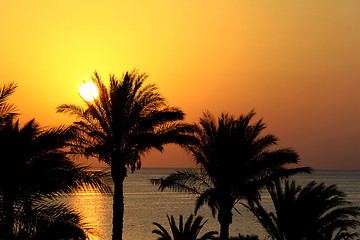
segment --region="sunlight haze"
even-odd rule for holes
[[[19,87],[10,99],[19,108],[21,123],[34,118],[43,126],[69,124],[76,119],[55,112],[56,107],[63,103],[84,104],[78,92],[81,84],[90,81],[95,69],[104,80],[109,80],[109,73],[121,77],[124,72],[136,69],[149,74],[148,83],[156,83],[170,105],[180,107],[187,114],[186,122],[197,122],[203,111],[208,110],[216,116],[225,111],[235,115],[248,113],[252,109],[256,110],[258,119],[263,118],[268,127],[265,133],[271,133],[280,138],[280,146],[293,148],[300,154],[302,166],[310,166],[316,169],[360,169],[360,44],[360,0],[308,0],[298,1],[276,0],[172,1],[159,0],[119,1],[22,1],[2,1],[0,11],[0,83],[17,82]],[[163,154],[156,152],[149,154],[142,162],[142,167],[194,167],[193,163],[184,150],[170,145]]]

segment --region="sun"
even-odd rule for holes
[[[79,93],[84,100],[88,101],[92,101],[98,97],[99,96],[99,92],[96,86],[93,82],[89,82],[82,84],[79,90]]]

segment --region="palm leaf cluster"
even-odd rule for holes
[[[159,228],[154,230],[153,229],[152,233],[159,235],[158,240],[205,240],[216,239],[217,231],[211,231],[207,232],[200,237],[198,237],[201,230],[207,221],[202,221],[204,217],[198,216],[194,219],[192,213],[188,218],[184,225],[183,221],[183,217],[184,216],[180,215],[179,220],[179,227],[177,226],[173,216],[167,216],[171,231],[171,235],[160,223],[152,223]]]
[[[63,194],[86,190],[90,188],[100,192],[107,193],[111,190],[101,178],[101,173],[97,174],[87,171],[87,167],[78,167],[68,158],[63,148],[67,146],[67,141],[71,135],[70,129],[65,127],[45,129],[41,129],[35,121],[31,120],[22,127],[19,125],[19,121],[9,122],[0,129],[0,145],[2,156],[0,160],[2,167],[0,171],[1,217],[6,239],[20,239],[26,236],[27,239],[40,239],[43,233],[49,235],[51,231],[55,236],[59,236],[54,231],[61,226],[65,228],[73,229],[73,231],[59,231],[78,239],[85,239],[87,228],[83,228],[81,215],[64,206],[48,205],[48,202]]]
[[[297,164],[299,156],[294,150],[287,148],[270,149],[278,143],[278,139],[274,136],[270,134],[261,136],[262,132],[266,127],[262,120],[252,123],[255,112],[251,111],[248,115],[242,115],[237,118],[225,113],[220,116],[217,120],[209,113],[205,113],[200,120],[200,124],[196,126],[193,135],[196,140],[193,145],[190,143],[187,148],[194,158],[197,164],[201,165],[201,171],[179,171],[171,174],[167,177],[163,179],[153,180],[153,183],[158,184],[160,189],[170,188],[177,191],[194,193],[198,196],[195,208],[195,214],[202,205],[206,204],[210,207],[214,216],[216,215],[221,226],[220,239],[228,239],[229,226],[232,221],[232,210],[241,199],[255,199],[259,197],[260,190],[270,181],[277,178],[287,177],[299,172],[309,172],[310,168],[284,168],[289,164]]]
[[[134,170],[141,167],[141,155],[154,148],[162,151],[164,144],[175,142],[181,144],[185,143],[186,138],[186,133],[191,130],[188,125],[178,122],[184,118],[184,113],[178,108],[168,106],[165,100],[157,91],[157,86],[154,84],[145,84],[147,74],[139,74],[135,71],[130,73],[127,72],[121,80],[112,75],[110,77],[110,85],[107,87],[96,72],[92,79],[99,90],[99,98],[92,101],[85,101],[86,105],[86,109],[76,105],[68,104],[63,104],[57,108],[57,112],[66,113],[78,117],[78,121],[73,125],[77,132],[78,136],[74,149],[78,152],[90,156],[95,156],[111,166],[118,163],[118,164],[131,167]]]
[[[34,202],[16,206],[24,209],[20,209],[15,216],[15,222],[14,226],[15,232],[15,239],[20,240],[47,240],[45,239],[64,240],[73,239],[82,240],[89,239],[89,236],[93,234],[94,229],[88,226],[83,217],[80,213],[68,207],[64,204],[51,204],[47,201],[41,201]]]
[[[276,181],[267,187],[274,205],[275,212],[268,212],[261,204],[261,200],[252,204],[251,209],[268,232],[272,239],[281,240],[295,240],[299,239],[320,240],[335,240],[354,239],[358,234],[350,231],[360,225],[360,222],[354,218],[360,215],[360,208],[353,206],[349,202],[345,200],[346,194],[338,190],[335,185],[326,186],[324,183],[311,182],[304,187],[296,185],[294,181],[284,181],[283,187],[279,181]]]
[[[219,198],[230,195],[234,198],[247,198],[257,195],[259,187],[263,187],[269,180],[281,176],[286,177],[305,169],[283,169],[284,165],[298,162],[298,155],[294,150],[287,148],[279,148],[275,150],[268,149],[278,144],[278,140],[275,136],[270,134],[263,136],[260,135],[266,126],[261,119],[253,124],[251,122],[255,114],[253,111],[246,115],[242,115],[236,118],[227,114],[222,114],[216,122],[213,116],[207,113],[200,120],[200,125],[195,134],[199,142],[189,147],[190,152],[192,153],[196,161],[206,172],[214,186],[219,191],[215,194],[208,194],[209,197],[213,196]],[[212,199],[205,197],[206,201]]]

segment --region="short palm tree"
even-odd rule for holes
[[[10,240],[19,239],[24,235],[26,239],[30,239],[44,231],[54,231],[50,227],[55,225],[50,223],[62,223],[80,232],[84,230],[81,226],[80,216],[77,221],[66,220],[70,215],[74,217],[76,214],[72,213],[68,208],[56,206],[47,206],[47,201],[52,200],[59,195],[85,189],[90,187],[101,192],[110,192],[110,188],[97,176],[87,171],[86,167],[78,167],[68,158],[64,149],[67,145],[67,141],[72,137],[71,129],[63,127],[56,128],[42,129],[33,119],[21,127],[18,121],[8,121],[0,127],[0,162],[1,166],[0,173],[0,209],[4,239]],[[65,232],[73,237],[72,232]],[[43,220],[48,218],[48,222]]]
[[[195,214],[202,205],[206,204],[211,208],[214,218],[217,212],[217,218],[221,226],[220,233],[220,240],[227,240],[229,237],[229,227],[232,222],[232,211],[236,204],[242,199],[250,199],[258,197],[259,191],[262,188],[273,179],[284,177],[300,172],[309,171],[309,168],[304,168],[284,169],[285,165],[298,162],[298,154],[290,148],[279,148],[275,150],[269,150],[269,148],[277,144],[278,140],[275,136],[269,134],[264,136],[259,136],[265,128],[265,125],[261,119],[253,124],[251,122],[255,114],[252,110],[248,115],[242,115],[237,118],[224,113],[217,120],[209,113],[205,113],[196,129],[193,135],[197,140],[194,144],[188,145],[188,149],[193,156],[195,160],[201,167],[200,171],[179,171],[174,173],[163,179],[157,180],[153,180],[154,184],[159,184],[160,189],[170,188],[177,191],[188,192],[198,195],[195,210]]]
[[[184,226],[183,221],[183,217],[184,216],[180,215],[179,220],[179,227],[177,227],[176,223],[173,216],[167,216],[170,227],[172,233],[172,237],[165,228],[161,224],[153,222],[153,224],[159,228],[154,230],[152,232],[160,236],[159,237],[158,240],[204,240],[217,239],[215,235],[219,234],[215,231],[210,231],[206,233],[199,238],[198,237],[201,230],[207,221],[202,222],[203,218],[202,216],[197,216],[193,221],[193,216],[191,213]]]
[[[358,235],[348,231],[356,228],[360,222],[354,218],[360,215],[360,207],[351,206],[351,203],[345,200],[346,194],[338,190],[335,185],[326,186],[322,183],[319,184],[314,181],[304,187],[296,185],[294,181],[289,182],[287,179],[282,186],[281,181],[273,181],[275,182],[267,187],[274,205],[275,212],[266,211],[259,200],[252,203],[250,208],[273,240],[301,240],[305,239],[312,240],[337,240],[354,239]]]
[[[163,150],[163,144],[174,143],[182,145],[193,139],[187,134],[192,131],[192,126],[179,122],[184,119],[184,114],[180,109],[168,106],[154,84],[145,84],[147,74],[139,74],[134,71],[125,73],[120,80],[113,75],[110,76],[110,84],[108,88],[96,72],[92,80],[96,85],[99,91],[99,98],[92,101],[85,101],[86,109],[79,106],[65,104],[58,107],[57,112],[66,113],[77,116],[79,121],[73,123],[73,127],[77,133],[77,139],[74,143],[73,151],[86,156],[94,156],[111,166],[111,173],[114,184],[113,223],[113,240],[122,240],[124,207],[123,182],[127,175],[127,167],[131,167],[132,171],[141,168],[141,157],[153,149]]]

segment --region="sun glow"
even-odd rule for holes
[[[97,89],[96,85],[92,82],[87,82],[80,86],[79,92],[82,98],[87,101],[92,101],[98,97],[99,95],[98,89]]]

